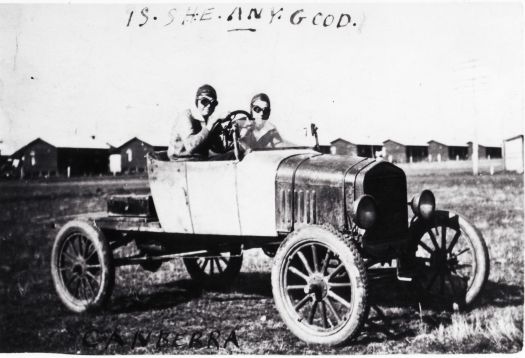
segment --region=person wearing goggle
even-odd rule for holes
[[[283,141],[275,126],[268,121],[271,112],[270,99],[265,93],[259,93],[252,98],[250,105],[251,121],[248,122],[241,132],[241,140],[242,146],[247,151],[255,149],[269,148],[273,148],[277,147],[283,143]]]
[[[180,156],[197,154],[206,158],[209,152],[208,137],[211,130],[218,118],[213,116],[216,106],[218,105],[217,94],[215,90],[212,86],[206,84],[198,88],[195,99],[195,106],[180,113],[172,129],[168,150],[168,155],[171,159],[175,159]]]

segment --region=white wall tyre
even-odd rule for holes
[[[415,251],[415,256],[418,267],[416,281],[424,296],[432,300],[447,304],[456,304],[461,308],[466,308],[478,298],[488,279],[490,267],[488,249],[480,232],[463,217],[451,211],[437,211],[429,223],[422,220],[416,220],[410,228],[413,242],[417,247]]]
[[[106,303],[111,294],[114,283],[114,270],[112,254],[107,241],[101,231],[88,221],[74,220],[64,225],[57,235],[52,249],[51,262],[51,272],[56,291],[60,299],[69,310],[79,313],[99,309]]]
[[[332,228],[309,225],[301,227],[287,237],[280,246],[274,259],[271,276],[273,297],[277,308],[283,320],[293,334],[305,342],[330,345],[338,345],[346,343],[358,334],[368,315],[367,291],[368,285],[366,271],[362,258],[353,242]]]

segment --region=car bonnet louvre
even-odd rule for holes
[[[281,163],[276,178],[275,202],[276,206],[276,225],[279,232],[291,232],[296,224],[330,224],[337,228],[342,229],[346,228],[346,205],[344,197],[346,192],[351,192],[352,186],[347,186],[346,179],[353,178],[356,168],[363,163],[369,164],[375,161],[373,159],[358,157],[351,157],[339,155],[326,155],[319,154],[306,157],[300,156],[288,158]]]

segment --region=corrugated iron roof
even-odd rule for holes
[[[136,136],[126,140],[120,144],[116,146],[116,148],[120,148],[133,140],[138,140],[150,145],[154,147],[167,147],[169,143],[162,143],[158,144],[159,140],[155,138],[149,138],[142,136],[138,137]]]
[[[57,148],[71,148],[94,149],[109,149],[111,146],[104,141],[96,138],[80,136],[69,136],[71,137],[51,138],[40,137],[41,139]]]
[[[508,138],[504,140],[505,142],[515,140],[520,138],[523,139],[524,137],[524,135],[522,134],[518,134],[520,135],[516,135],[512,137]]]
[[[45,138],[39,137],[29,142],[22,146],[12,153],[12,155],[15,155],[28,146],[35,142],[39,140],[43,141],[57,148],[68,148],[91,149],[109,149],[112,147],[103,141],[91,138],[92,137],[87,138],[83,137],[72,136],[67,138]]]
[[[428,141],[429,142],[433,141],[441,144],[446,146],[453,147],[466,147],[468,146],[467,141],[455,140],[449,140],[437,139],[433,138]]]
[[[388,141],[391,141],[404,146],[428,146],[428,143],[420,140],[404,140],[392,139],[390,138],[383,141],[383,144]]]

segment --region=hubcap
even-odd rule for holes
[[[72,270],[75,274],[80,276],[84,276],[85,274],[86,267],[85,262],[80,261],[74,265]]]
[[[305,293],[313,293],[316,301],[321,301],[325,298],[326,298],[328,291],[328,287],[327,283],[325,279],[322,275],[316,274],[315,274],[310,277],[309,283],[308,281],[307,292]]]
[[[440,274],[444,274],[448,272],[449,270],[447,259],[447,255],[446,251],[442,250],[436,250],[431,256],[431,262],[432,266],[436,268],[436,269]]]

